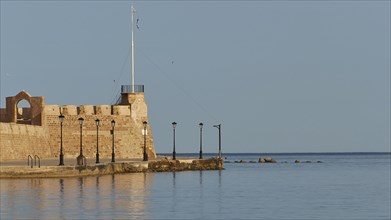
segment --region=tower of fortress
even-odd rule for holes
[[[87,158],[95,158],[97,141],[98,136],[99,150],[100,158],[111,158],[112,148],[112,125],[111,120],[115,120],[114,137],[115,155],[116,159],[124,158],[143,158],[144,140],[144,127],[143,122],[147,121],[146,144],[147,153],[149,159],[155,159],[156,156],[151,128],[148,117],[148,110],[147,105],[144,99],[144,92],[121,93],[121,98],[117,104],[113,105],[82,105],[78,106],[72,105],[45,105],[44,96],[33,97],[25,91],[22,91],[15,96],[6,98],[6,108],[0,110],[0,161],[15,160],[23,160],[27,159],[28,155],[36,155],[41,158],[58,158],[60,153],[60,123],[59,116],[62,114],[64,118],[62,125],[62,130],[63,150],[64,158],[76,158],[80,152],[80,132],[82,136],[83,155]],[[29,103],[30,108],[18,108],[18,102],[25,100]],[[81,116],[84,120],[81,133],[78,119]],[[97,130],[96,119],[100,120],[97,137]]]

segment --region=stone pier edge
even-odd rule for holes
[[[105,163],[82,166],[42,166],[39,168],[35,166],[33,168],[26,166],[0,166],[0,178],[54,178],[75,177],[79,177],[114,174],[125,173],[154,172],[167,172],[184,171],[207,170],[223,170],[224,168],[222,159],[214,158],[208,159],[186,159],[172,160],[166,159],[151,161]]]

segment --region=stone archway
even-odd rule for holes
[[[17,102],[19,103],[16,103],[16,116],[17,118],[16,123],[21,124],[31,124],[32,120],[32,110],[31,105],[28,100],[24,99],[21,100]]]
[[[6,107],[7,121],[10,122],[24,124],[39,125],[43,125],[43,120],[44,98],[42,97],[31,97],[31,95],[25,91],[22,91],[15,96],[6,98]],[[19,103],[24,100],[27,102],[29,107],[18,107]]]

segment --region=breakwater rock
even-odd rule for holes
[[[176,171],[199,170],[220,170],[224,169],[223,164],[223,160],[221,159],[216,158],[204,159],[198,159],[196,160],[192,159],[170,160],[166,158],[161,160],[155,161],[151,161],[148,165],[148,170],[151,172],[157,172]]]
[[[258,162],[261,163],[277,163],[277,161],[270,157],[265,157],[267,158],[259,158]]]

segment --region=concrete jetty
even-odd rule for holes
[[[163,158],[155,160],[147,161],[118,160],[118,162],[103,162],[98,164],[92,163],[88,164],[85,166],[76,166],[72,165],[60,166],[52,165],[57,160],[53,159],[41,160],[39,165],[37,161],[31,168],[31,163],[28,167],[27,162],[21,163],[23,161],[14,161],[2,162],[0,165],[0,178],[48,178],[53,177],[57,178],[68,177],[74,177],[126,173],[149,172],[165,172],[180,171],[203,170],[220,170],[224,169],[223,160],[218,158],[201,159],[187,158],[172,160],[168,158]]]

